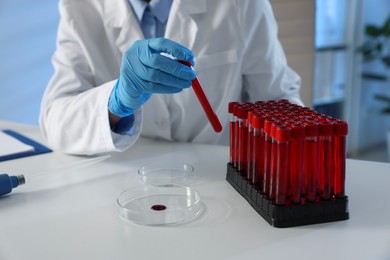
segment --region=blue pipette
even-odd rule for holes
[[[6,194],[11,193],[12,189],[24,184],[25,183],[25,179],[23,175],[14,176],[10,176],[7,174],[0,174],[0,196],[2,196]]]
[[[7,194],[11,193],[13,189],[19,186],[29,182],[29,180],[33,180],[37,177],[41,177],[54,171],[58,172],[61,171],[66,171],[71,170],[76,168],[80,168],[88,166],[104,160],[110,157],[110,155],[105,155],[97,157],[76,162],[72,164],[64,166],[60,168],[52,169],[46,171],[33,174],[30,174],[30,176],[19,175],[11,176],[5,173],[0,175],[0,197]]]

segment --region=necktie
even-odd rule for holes
[[[155,38],[156,36],[156,31],[157,23],[156,18],[152,11],[151,10],[149,4],[145,9],[141,23],[142,24],[141,27],[143,28],[143,32],[146,39],[151,38]]]

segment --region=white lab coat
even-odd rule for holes
[[[61,16],[58,33],[57,49],[53,57],[55,72],[45,93],[42,103],[40,123],[43,134],[52,148],[75,154],[92,154],[113,151],[122,151],[134,144],[140,135],[178,141],[202,143],[228,143],[228,102],[233,101],[250,101],[287,98],[297,103],[301,102],[299,97],[300,77],[287,66],[285,55],[277,38],[277,26],[268,0],[173,0],[172,6],[166,28],[165,37],[183,44],[195,53],[195,69],[212,106],[216,112],[224,128],[223,133],[215,133],[208,121],[191,88],[174,95],[155,95],[140,109],[135,114],[134,135],[120,135],[112,132],[109,125],[107,103],[119,73],[122,55],[135,41],[144,37],[127,0],[62,0],[59,7]]]

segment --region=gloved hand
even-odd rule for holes
[[[195,72],[189,67],[178,62],[178,61],[162,55],[159,53],[166,53],[180,60],[193,62],[193,53],[185,47],[173,41],[163,38],[153,38],[155,39],[142,40],[136,41],[123,55],[121,68],[119,77],[109,99],[108,107],[110,112],[120,117],[125,117],[130,115],[150,98],[152,93],[161,93],[168,94],[177,93],[191,86],[191,82],[196,76]]]

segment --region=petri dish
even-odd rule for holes
[[[177,162],[159,162],[146,165],[142,167],[138,170],[138,175],[141,183],[152,185],[179,184],[177,185],[187,185],[193,181],[195,177],[194,171],[194,167],[189,164],[185,163]]]
[[[188,221],[198,215],[201,209],[200,196],[198,192],[190,187],[179,185],[163,185],[159,186],[151,185],[144,185],[131,188],[124,191],[120,194],[117,200],[118,209],[120,217],[126,221],[138,224],[147,225],[165,225],[178,223]]]

